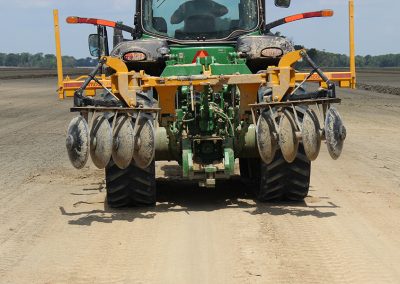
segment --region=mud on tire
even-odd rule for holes
[[[154,206],[156,202],[156,188],[155,169],[155,165],[154,161],[147,169],[142,169],[132,164],[128,168],[123,170],[118,168],[112,160],[105,170],[106,176],[107,202],[110,207],[114,208],[118,208],[132,206]]]

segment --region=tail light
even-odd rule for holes
[[[123,57],[124,60],[127,61],[134,62],[138,61],[142,61],[146,59],[146,55],[144,53],[140,52],[128,52],[130,53],[126,53]]]
[[[274,58],[279,57],[283,55],[283,51],[279,48],[266,48],[261,51],[261,56],[266,57],[270,57]]]

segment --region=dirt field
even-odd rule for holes
[[[68,111],[71,101],[58,101],[55,94],[56,86],[55,79],[0,80],[0,283],[400,283],[400,97],[363,91],[339,90],[344,103],[339,108],[347,125],[348,135],[344,153],[340,160],[332,161],[324,148],[318,161],[314,163],[310,195],[304,204],[257,204],[242,192],[244,186],[236,182],[225,184],[214,190],[202,190],[193,185],[160,182],[157,208],[146,209],[110,210],[104,206],[105,195],[102,171],[90,166],[79,172],[70,166],[65,150],[65,130],[72,116]]]
[[[50,69],[30,68],[0,67],[0,79],[17,79],[34,78],[53,77],[57,77],[57,69]],[[91,68],[63,68],[65,74],[70,76],[77,75],[75,76],[82,75],[86,75],[90,72]]]

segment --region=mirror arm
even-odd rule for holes
[[[90,24],[98,26],[109,27],[116,29],[120,29],[121,30],[129,33],[133,36],[134,36],[136,32],[134,28],[123,24],[122,23],[105,20],[92,18],[84,18],[71,16],[66,19],[67,24]]]
[[[267,24],[265,27],[265,32],[268,33],[272,28],[296,21],[310,18],[323,17],[332,17],[334,13],[332,10],[323,10],[321,11],[309,12],[298,14],[292,15],[275,21]]]

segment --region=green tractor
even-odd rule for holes
[[[309,193],[311,162],[317,158],[323,139],[333,159],[337,159],[341,154],[346,131],[338,112],[332,105],[340,102],[335,93],[335,84],[328,74],[322,72],[304,50],[295,50],[291,41],[270,31],[277,26],[304,18],[332,16],[333,12],[329,10],[294,15],[271,23],[265,23],[265,0],[194,0],[182,1],[160,0],[140,0],[137,5],[133,28],[119,22],[75,17],[68,17],[67,22],[97,25],[97,33],[89,36],[90,53],[99,59],[98,65],[74,93],[74,105],[71,111],[79,113],[69,124],[66,144],[69,157],[74,167],[82,169],[90,156],[96,167],[105,169],[108,204],[112,207],[139,206],[153,206],[156,202],[156,186],[155,161],[177,161],[182,168],[182,178],[198,182],[201,187],[214,188],[217,180],[230,179],[235,173],[235,162],[239,161],[241,178],[254,192],[255,198],[262,202],[279,200],[302,201]],[[294,65],[301,60],[309,65],[310,73],[298,73]],[[109,50],[108,26],[114,29],[113,48]],[[309,81],[317,82],[320,87],[308,92],[305,83]],[[275,6],[289,7],[291,0],[275,0]],[[95,96],[89,89],[94,86],[103,90]],[[123,33],[129,33],[129,39],[123,37]]]

